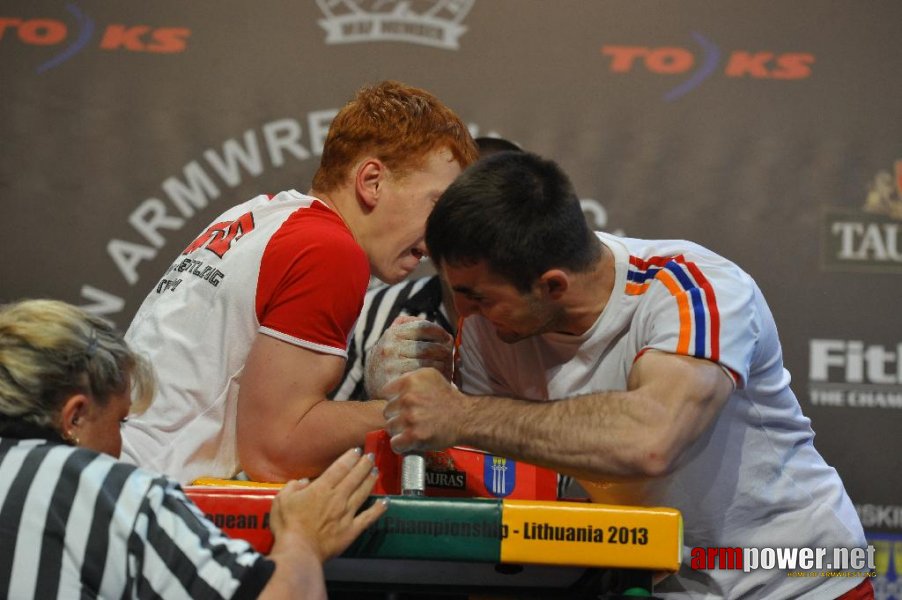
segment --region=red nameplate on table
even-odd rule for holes
[[[444,451],[426,452],[426,497],[483,498],[552,501],[557,500],[557,475],[555,471],[489,454],[478,450],[462,447],[454,447]],[[269,522],[272,501],[282,484],[276,484],[203,478],[185,489],[187,495],[213,523],[230,535],[247,540],[260,552],[269,552],[273,542]],[[389,436],[384,430],[370,432],[366,437],[364,452],[373,453],[378,476],[372,495],[399,495],[402,457],[391,449]]]
[[[430,497],[479,497],[553,501],[557,499],[557,475],[555,471],[497,456],[475,449],[463,447],[454,447],[441,451],[432,451],[424,453],[426,461],[426,481],[425,496]],[[401,472],[402,456],[395,453],[390,446],[390,439],[384,429],[367,433],[364,452],[373,454],[380,475],[372,494],[397,495],[401,493]]]
[[[259,552],[268,554],[273,544],[273,537],[270,527],[270,515],[273,499],[283,484],[271,484],[203,478],[184,488],[186,494],[209,520],[230,536],[246,540]]]

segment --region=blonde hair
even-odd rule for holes
[[[54,428],[54,422],[66,398],[77,393],[89,394],[102,406],[111,395],[130,391],[134,410],[139,412],[149,405],[154,389],[153,375],[149,363],[131,350],[110,323],[67,303],[53,300],[27,300],[0,307],[0,414],[39,426]]]

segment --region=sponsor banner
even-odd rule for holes
[[[832,207],[825,210],[822,222],[822,259],[824,269],[898,274],[902,274],[902,159],[896,161],[892,170],[879,171],[871,182],[861,210],[852,210]]]
[[[128,14],[121,14],[122,21],[96,17],[76,2],[70,2],[57,8],[45,12],[32,9],[0,13],[0,51],[12,51],[15,47],[39,50],[39,61],[34,68],[35,74],[42,74],[58,67],[84,54],[91,54],[97,52],[123,54],[181,54],[188,50],[192,31],[190,26],[163,24],[155,20],[136,23]]]
[[[902,505],[866,504],[856,504],[856,509],[861,520],[863,527],[869,530],[890,532],[894,530],[902,532]],[[898,476],[895,472],[889,479],[893,483],[898,484]],[[898,494],[898,486],[894,489]]]
[[[814,339],[809,342],[810,361],[809,366],[809,401],[814,406],[875,409],[902,409],[902,342],[889,346],[866,343],[862,340]]]
[[[638,71],[680,79],[679,83],[664,93],[663,100],[674,101],[686,95],[712,76],[790,81],[811,78],[815,57],[813,53],[800,51],[780,52],[769,50],[724,49],[709,36],[693,30],[689,36],[692,42],[691,47],[604,44],[600,52],[608,61],[608,70],[614,74],[623,75]]]

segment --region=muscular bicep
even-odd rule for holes
[[[238,402],[237,429],[239,459],[243,468],[251,475],[261,479],[285,479],[288,472],[295,471],[293,451],[298,427],[314,406],[325,401],[327,392],[337,384],[344,368],[345,358],[336,355],[320,353],[287,343],[267,335],[258,334],[251,348],[241,380]]]
[[[668,471],[673,467],[683,452],[706,430],[712,425],[733,389],[733,382],[720,365],[708,360],[656,351],[648,351],[635,361],[628,378],[628,389],[631,393],[640,394],[644,400],[642,406],[651,412],[647,417],[649,422],[654,424],[655,452],[661,461],[662,471]]]

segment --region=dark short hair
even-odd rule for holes
[[[513,142],[503,138],[488,136],[482,136],[474,139],[479,152],[479,158],[484,158],[503,151],[523,151],[521,147]]]
[[[492,271],[508,280],[522,292],[528,291],[538,277],[549,269],[562,268],[575,272],[582,272],[592,267],[600,255],[600,244],[587,222],[571,182],[558,164],[532,153],[519,151],[499,153],[480,160],[468,168],[443,193],[427,221],[426,240],[434,264],[469,265],[484,261]]]

